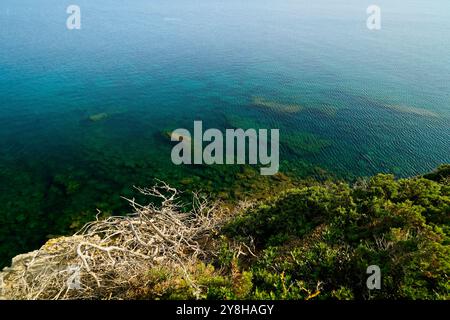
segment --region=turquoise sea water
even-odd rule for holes
[[[177,185],[183,180],[191,188],[206,188],[212,192],[224,190],[233,183],[239,168],[174,166],[170,160],[171,145],[164,133],[181,127],[192,128],[193,120],[202,120],[205,128],[280,128],[281,171],[301,177],[325,172],[347,180],[386,171],[401,176],[420,174],[450,160],[450,1],[384,0],[376,1],[382,10],[382,30],[370,32],[366,27],[366,9],[373,1],[248,0],[244,1],[195,0],[98,0],[94,1],[24,0],[1,0],[0,9],[0,265],[13,255],[39,246],[46,237],[66,231],[75,217],[91,218],[96,208],[115,213],[123,209],[119,195],[132,195],[132,185],[152,185],[155,177]],[[82,30],[66,29],[66,7],[71,4],[80,5]],[[285,112],[293,105],[298,112]],[[90,120],[99,114],[98,121]]]

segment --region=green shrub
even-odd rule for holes
[[[326,182],[321,185],[289,190],[275,198],[268,200],[236,217],[224,230],[225,234],[232,239],[243,241],[249,237],[254,238],[259,254],[248,267],[253,275],[253,288],[249,296],[258,299],[327,299],[449,299],[450,249],[450,195],[449,178],[450,166],[446,165],[431,174],[420,177],[396,180],[392,175],[380,174],[354,186],[343,183]],[[380,265],[382,277],[382,289],[369,291],[366,285],[366,268],[371,265]]]

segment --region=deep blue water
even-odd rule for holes
[[[205,127],[280,128],[282,171],[302,176],[314,174],[319,170],[347,179],[384,172],[407,176],[426,172],[450,160],[450,1],[378,0],[382,13],[382,30],[370,32],[366,27],[366,9],[373,1],[211,0],[76,0],[69,2],[57,0],[2,0],[0,6],[0,216],[3,223],[0,232],[0,257],[37,245],[42,238],[63,228],[69,223],[64,217],[84,214],[96,207],[105,208],[134,184],[149,184],[156,177],[175,183],[190,176],[201,185],[215,186],[227,179],[226,169],[214,170],[175,166],[170,163],[170,145],[163,133],[181,127],[191,128],[194,120],[202,120]],[[68,30],[66,7],[74,3],[81,7],[81,30]],[[297,105],[300,112],[284,113],[285,105]],[[89,116],[106,114],[100,121],[90,121]],[[265,101],[265,105],[257,105],[256,101]]]

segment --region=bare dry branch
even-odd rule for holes
[[[100,220],[98,213],[95,221],[88,223],[75,235],[51,240],[38,250],[30,254],[17,257],[12,267],[1,273],[5,284],[2,298],[17,299],[122,299],[129,284],[145,274],[152,268],[161,267],[183,273],[186,281],[198,295],[201,289],[189,276],[188,268],[196,263],[197,259],[206,256],[204,245],[212,235],[216,234],[224,220],[220,207],[197,195],[193,199],[193,209],[189,213],[180,212],[181,205],[177,203],[179,192],[160,180],[157,186],[150,188],[137,188],[142,194],[157,197],[163,201],[159,208],[152,204],[144,205],[136,203],[134,199],[126,199],[135,211],[127,216],[115,216]],[[80,282],[71,283],[74,279]],[[246,250],[251,253],[250,248]]]

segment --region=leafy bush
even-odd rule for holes
[[[321,185],[288,190],[276,198],[268,200],[236,217],[225,229],[225,234],[232,239],[254,238],[259,254],[247,265],[253,276],[253,288],[248,297],[267,299],[324,299],[328,298],[341,299],[450,299],[450,247],[449,227],[450,217],[450,189],[449,184],[450,166],[444,165],[434,172],[425,176],[396,180],[393,175],[379,174],[366,181],[361,181],[353,186],[343,183],[326,182]],[[382,289],[369,291],[366,285],[366,268],[371,265],[377,265],[381,267]]]

